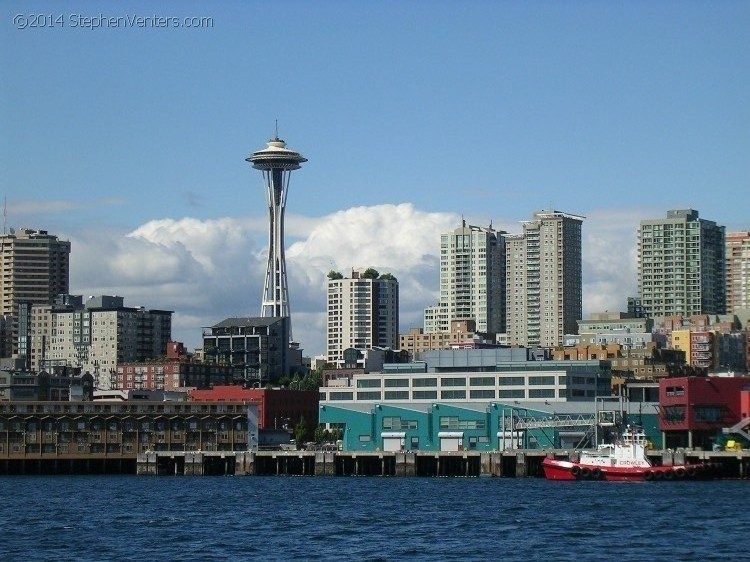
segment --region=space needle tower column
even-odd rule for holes
[[[284,246],[284,219],[286,200],[291,171],[299,169],[301,163],[308,161],[298,153],[286,148],[286,143],[277,136],[269,141],[265,149],[255,152],[246,160],[263,173],[269,216],[269,249],[262,304],[261,317],[290,317]]]

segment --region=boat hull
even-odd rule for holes
[[[545,478],[552,480],[574,481],[579,480],[634,481],[661,481],[693,479],[702,479],[709,476],[710,465],[700,464],[690,464],[675,466],[625,467],[587,465],[575,462],[545,458],[542,463]]]

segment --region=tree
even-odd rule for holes
[[[323,386],[323,381],[322,372],[317,370],[307,374],[307,375],[300,380],[299,386],[299,390],[314,391],[318,392],[319,388]]]
[[[380,275],[379,279],[384,280],[397,281],[397,279],[393,274],[389,273],[385,273],[381,275]]]
[[[365,270],[360,276],[361,279],[377,279],[379,276],[379,272],[375,269],[371,267]]]
[[[299,423],[295,427],[294,432],[295,438],[295,442],[297,449],[301,448],[307,437],[308,431],[307,425],[304,417],[301,417]]]
[[[327,430],[322,426],[320,425],[315,428],[314,439],[315,443],[320,444],[326,442],[326,436]]]
[[[329,280],[338,280],[343,279],[343,275],[339,272],[334,270],[330,270],[327,276]]]

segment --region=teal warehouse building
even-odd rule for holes
[[[343,432],[342,447],[345,451],[499,451],[515,449],[573,449],[605,442],[627,423],[643,427],[653,444],[660,447],[657,403],[611,398],[611,377],[609,361],[560,361],[538,360],[526,349],[450,350],[425,354],[425,360],[404,365],[385,364],[382,373],[356,373],[330,382],[320,389],[319,422],[330,429],[339,429]]]
[[[636,404],[603,400],[597,403],[556,404],[553,409],[548,405],[512,405],[495,402],[486,403],[382,404],[321,404],[319,410],[319,423],[343,431],[342,449],[349,452],[408,451],[501,451],[517,449],[575,449],[612,439],[622,425],[629,423],[643,427],[653,444],[660,443],[657,406],[652,403]],[[598,427],[594,429],[594,420],[598,421]]]

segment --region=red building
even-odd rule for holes
[[[233,380],[233,375],[231,366],[211,365],[195,362],[145,362],[143,363],[130,363],[117,365],[113,389],[120,390],[160,390],[177,391],[187,387],[208,388],[214,385],[222,385],[231,384]]]
[[[293,429],[303,417],[307,428],[316,427],[318,423],[318,415],[319,393],[315,391],[303,391],[283,389],[251,389],[236,386],[216,386],[212,389],[202,390],[191,390],[190,395],[190,401],[231,402],[249,402],[258,404],[259,429]]]
[[[723,428],[729,428],[750,417],[750,377],[676,377],[661,380],[659,388],[659,426],[664,435],[664,443],[667,448],[681,447],[710,449]]]
[[[113,382],[113,390],[157,390],[178,391],[187,387],[210,388],[215,385],[227,385],[233,383],[233,371],[231,366],[227,365],[206,364],[201,362],[193,361],[188,356],[182,343],[178,342],[170,342],[167,347],[166,359],[150,362],[118,364]]]

